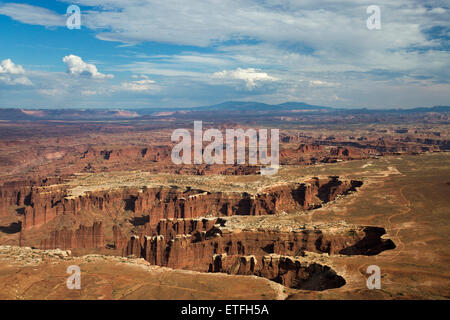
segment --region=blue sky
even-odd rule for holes
[[[450,10],[448,1],[390,0],[371,1],[307,0],[200,0],[82,0],[78,1],[0,1],[0,107],[49,108],[111,108],[180,107],[206,105],[232,100],[254,101],[270,103],[297,101],[337,107],[402,108],[450,104]],[[369,30],[366,25],[368,5],[379,5],[381,12],[381,30]],[[73,4],[81,8],[81,29],[67,29],[66,9]]]

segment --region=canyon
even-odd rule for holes
[[[168,272],[167,290],[181,297],[187,294],[172,287],[175,280],[192,288],[201,288],[195,294],[202,298],[211,287],[219,287],[226,291],[221,298],[241,296],[236,287],[250,297],[249,288],[258,288],[253,297],[262,298],[268,291],[271,298],[302,298],[374,296],[365,286],[364,269],[369,261],[401,278],[401,289],[413,297],[416,293],[409,288],[400,268],[403,259],[415,266],[417,253],[410,253],[409,247],[445,235],[444,231],[433,233],[430,229],[418,239],[402,237],[410,225],[421,213],[411,216],[403,213],[416,205],[412,197],[406,203],[402,190],[421,186],[419,176],[427,177],[448,160],[449,134],[445,116],[411,114],[384,118],[380,115],[358,114],[353,118],[339,114],[310,112],[285,116],[258,113],[250,120],[246,114],[232,113],[223,120],[208,112],[187,111],[99,121],[69,120],[10,121],[0,122],[0,243],[4,260],[17,265],[17,272],[28,269],[14,259],[16,253],[38,269],[40,276],[47,281],[45,268],[78,260],[92,276],[102,278],[106,269],[113,267],[125,281],[110,291],[109,287],[85,290],[84,297],[91,297],[98,289],[111,298],[130,296],[125,289],[131,272],[144,284],[149,275],[157,277],[160,271]],[[193,120],[203,120],[204,129],[259,129],[268,123],[280,130],[280,170],[272,176],[261,175],[261,165],[239,164],[224,165],[192,164],[175,165],[171,159],[171,151],[175,144],[169,137],[175,128],[192,128]],[[152,298],[163,296],[154,285],[160,281],[155,278],[148,288]],[[443,297],[440,284],[434,284],[431,293]],[[144,291],[129,289],[140,297],[148,297]],[[401,296],[388,282],[390,295]],[[432,188],[437,195],[447,186],[436,186]],[[195,277],[204,277],[205,284],[195,284]],[[431,225],[437,224],[426,220],[421,229]],[[248,284],[248,289],[238,285],[241,280]],[[31,278],[23,277],[24,289]],[[139,268],[131,271],[121,263]],[[444,171],[439,178],[450,180]],[[424,249],[428,258],[434,254]],[[385,291],[378,296],[386,298]]]
[[[72,196],[70,188],[59,180],[46,179],[30,186],[28,181],[20,183],[8,184],[0,188],[0,206],[4,215],[8,206],[23,206],[23,229],[26,230],[42,226],[56,217],[63,214],[70,214],[75,216],[82,210],[94,210],[107,214],[119,210],[130,210],[136,215],[142,215],[147,213],[149,221],[153,224],[161,219],[174,218],[193,218],[213,214],[220,216],[243,215],[258,215],[273,214],[281,210],[286,211],[300,209],[307,210],[333,200],[338,196],[354,191],[362,185],[362,181],[341,181],[337,176],[319,179],[315,177],[302,183],[289,184],[265,188],[253,195],[247,192],[212,192],[185,187],[167,187],[163,186],[151,187],[146,186],[138,187],[127,187],[110,190],[87,191],[77,196]]]
[[[301,229],[289,232],[269,231],[262,228],[252,230],[228,229],[226,223],[226,219],[216,219],[190,220],[181,219],[177,220],[162,220],[153,228],[148,227],[138,235],[133,235],[123,249],[123,255],[141,257],[153,264],[178,269],[186,269],[205,272],[223,272],[236,275],[255,275],[264,277],[292,288],[312,290],[322,290],[339,287],[345,284],[345,280],[327,266],[304,260],[305,252],[325,253],[329,255],[339,254],[352,255],[373,255],[385,250],[394,249],[396,245],[390,240],[384,240],[379,237],[386,232],[381,228],[366,227],[359,230],[349,227],[340,229],[340,234],[317,228],[311,229]]]
[[[113,189],[102,190],[97,184],[94,191],[86,183],[81,191],[72,187],[80,182],[73,182],[74,177],[63,179],[45,179],[27,187],[18,183],[6,185],[0,192],[3,208],[10,205],[23,206],[19,242],[23,244],[42,249],[99,249],[103,252],[111,250],[117,254],[142,258],[154,265],[172,268],[205,272],[219,272],[237,275],[255,275],[266,278],[292,288],[312,290],[322,290],[343,286],[346,281],[329,267],[316,262],[300,261],[307,251],[324,254],[368,255],[395,248],[395,244],[390,240],[383,240],[379,237],[386,232],[381,228],[341,227],[339,234],[318,228],[309,229],[305,226],[293,231],[268,230],[264,228],[251,230],[227,227],[227,218],[235,216],[256,216],[275,215],[281,212],[289,212],[313,210],[355,191],[363,185],[362,181],[341,179],[337,176],[325,177],[313,177],[302,182],[260,186],[253,192],[240,192],[236,190],[224,192],[203,190],[183,185],[152,185],[151,180],[144,185],[118,185]],[[53,230],[45,237],[45,227],[53,221],[67,216],[76,217],[84,212],[97,212],[102,220],[95,220],[92,225],[76,224]],[[133,217],[128,220],[134,227],[126,233],[115,221],[126,211]],[[104,222],[112,228],[105,236]],[[36,232],[40,233],[38,238],[31,236]],[[89,179],[100,179],[94,174]]]

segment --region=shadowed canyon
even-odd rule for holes
[[[0,269],[15,273],[2,273],[1,298],[155,299],[159,298],[184,299],[187,293],[193,299],[335,299],[448,298],[448,274],[437,270],[447,264],[448,223],[446,219],[449,182],[448,130],[446,114],[406,115],[407,122],[399,126],[394,118],[368,114],[366,118],[379,117],[377,125],[366,124],[361,113],[348,130],[335,127],[344,118],[341,114],[305,112],[305,117],[316,121],[316,127],[306,124],[303,120],[259,113],[250,121],[238,112],[231,120],[216,121],[206,112],[201,113],[206,128],[259,128],[269,121],[280,130],[280,169],[275,175],[261,175],[261,166],[242,164],[226,165],[177,165],[172,162],[170,133],[177,127],[192,127],[191,119],[199,115],[194,111],[103,121],[29,120],[0,122],[0,159]],[[65,268],[70,264],[80,265],[84,275],[94,282],[77,293],[58,288],[58,296],[47,287],[39,286],[40,282],[65,281]],[[378,264],[382,271],[383,290],[369,290],[366,286],[366,267]],[[435,262],[431,266],[418,260],[420,255]],[[417,125],[417,118],[428,117],[426,125]],[[30,269],[37,270],[33,279],[26,276]],[[14,281],[14,291],[7,281]]]

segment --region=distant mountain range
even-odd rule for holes
[[[197,110],[220,110],[239,111],[243,110],[248,111],[252,110],[253,111],[279,110],[293,110],[297,109],[302,110],[322,110],[326,109],[330,110],[334,108],[321,106],[312,105],[302,102],[287,102],[280,104],[273,105],[269,104],[254,102],[229,101],[218,104],[209,106],[195,107],[190,109]]]
[[[429,112],[446,113],[450,112],[450,106],[445,106],[425,107],[409,109],[387,109],[379,110],[362,108],[356,109],[335,108],[308,104],[303,102],[288,102],[274,105],[256,102],[229,101],[218,104],[207,106],[179,108],[149,108],[117,110],[99,109],[40,109],[0,108],[0,120],[102,120],[131,119],[138,118],[142,116],[151,116],[159,113],[160,116],[165,114],[170,115],[177,112],[238,112],[242,113],[251,112],[261,112],[274,111],[278,112],[289,111],[318,112],[359,114],[364,113],[372,114],[377,113],[424,113]]]

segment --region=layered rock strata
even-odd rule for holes
[[[206,272],[223,272],[233,274],[262,276],[291,287],[303,289],[320,290],[342,286],[346,281],[327,266],[302,260],[306,252],[325,253],[329,255],[342,254],[353,255],[351,254],[369,255],[376,254],[382,251],[395,248],[395,244],[391,240],[380,238],[385,232],[384,228],[369,227],[361,228],[357,231],[349,230],[337,234],[316,229],[310,230],[304,229],[288,232],[273,231],[264,229],[254,230],[229,230],[226,226],[226,219],[164,219],[154,226],[149,225],[138,235],[133,235],[123,249],[123,255],[141,257],[153,264],[179,269],[187,269]]]
[[[148,215],[150,224],[157,224],[160,219],[175,218],[189,219],[203,216],[262,215],[273,214],[280,211],[303,210],[314,208],[326,202],[333,201],[336,197],[347,193],[362,185],[360,181],[339,180],[337,176],[324,179],[314,178],[303,183],[288,184],[266,188],[259,193],[253,194],[242,192],[211,192],[197,189],[161,186],[157,187],[129,188],[121,188],[113,190],[90,191],[76,197],[70,196],[66,187],[58,185],[32,188],[29,198],[30,205],[26,206],[23,224],[24,230],[42,226],[59,215],[64,214],[76,215],[82,210],[95,210],[110,215],[114,214],[118,211],[129,210],[138,215]]]
[[[63,249],[96,248],[105,248],[104,230],[101,222],[96,222],[91,226],[85,226],[81,225],[77,230],[73,230],[65,228],[51,232],[50,237],[41,241],[40,249],[57,249],[55,248]]]

